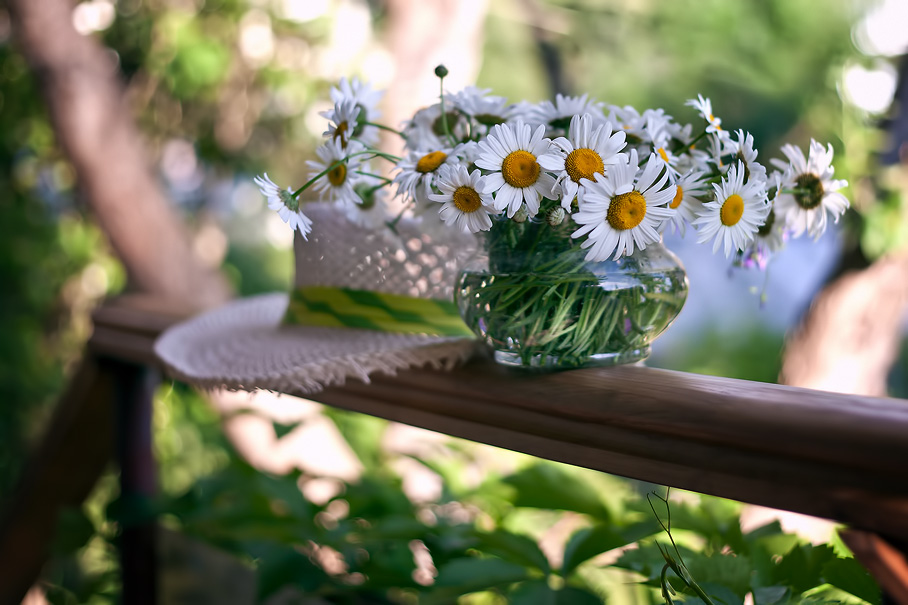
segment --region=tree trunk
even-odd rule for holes
[[[846,273],[824,289],[816,299],[799,329],[789,338],[784,355],[780,383],[829,391],[875,396],[887,396],[887,375],[899,352],[903,320],[908,309],[908,251],[904,251],[879,260],[865,269]]]
[[[94,37],[78,35],[72,24],[72,4],[70,0],[9,0],[13,30],[21,50],[39,81],[58,141],[74,167],[81,192],[128,272],[133,288],[185,303],[193,308],[203,308],[228,300],[231,290],[220,274],[206,267],[194,256],[188,231],[162,191],[150,167],[142,142],[127,105],[114,61]]]
[[[395,78],[385,97],[384,113],[387,124],[396,127],[403,121],[412,117],[416,110],[437,102],[440,88],[433,69],[439,64],[445,64],[450,73],[445,82],[447,90],[455,91],[474,83],[480,66],[483,30],[486,14],[486,1],[460,2],[453,0],[423,0],[416,2],[405,0],[387,0],[388,22],[386,37],[388,47],[394,59],[396,70]],[[399,139],[394,144],[399,148]]]

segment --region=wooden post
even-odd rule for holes
[[[148,367],[106,358],[103,367],[115,375],[116,454],[120,469],[121,509],[119,545],[122,579],[122,602],[139,605],[155,605],[157,592],[156,522],[153,510],[153,499],[156,493],[156,469],[153,452],[152,437],[153,393],[160,380],[158,372]]]

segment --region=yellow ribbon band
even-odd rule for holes
[[[285,323],[297,325],[356,328],[401,333],[474,337],[472,333],[462,320],[454,303],[450,301],[417,298],[384,293],[343,288],[312,286],[297,289],[292,292],[288,309],[285,318]]]

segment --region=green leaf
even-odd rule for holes
[[[508,594],[508,604],[513,605],[602,605],[602,599],[596,595],[584,589],[569,586],[558,590],[552,589],[544,579],[523,582]]]
[[[717,605],[743,605],[743,596],[740,596],[726,586],[713,582],[705,581],[697,583],[700,587],[711,599]],[[692,602],[689,600],[685,600],[686,603]]]
[[[496,558],[480,558],[471,557],[452,560],[440,568],[436,582],[437,587],[456,587],[464,594],[525,580],[530,577],[529,572],[524,566]]]
[[[822,572],[825,565],[836,558],[833,549],[827,545],[813,546],[808,544],[797,546],[784,556],[774,570],[772,583],[791,587],[794,594],[798,594],[824,583]]]
[[[790,602],[790,593],[788,588],[783,586],[770,586],[757,589],[753,591],[754,599],[754,605],[785,605]]]
[[[516,489],[515,506],[574,511],[592,516],[605,521],[610,520],[610,515],[597,492],[568,472],[561,466],[545,463],[539,463],[518,472],[502,480]]]
[[[551,569],[547,558],[540,548],[535,540],[526,536],[499,529],[492,532],[475,532],[474,534],[478,541],[476,548],[482,552],[500,557],[505,560],[529,567],[538,569],[547,574]]]
[[[582,529],[572,535],[565,546],[563,564],[561,574],[567,578],[581,563],[604,552],[626,545],[630,542],[621,534],[608,525],[600,525]]]
[[[852,558],[837,558],[825,564],[822,570],[823,577],[827,583],[856,596],[874,605],[878,605],[881,600],[881,592],[879,586],[868,572],[859,562]]]
[[[648,580],[653,580],[658,578],[665,561],[660,551],[654,543],[642,544],[637,548],[626,550],[614,564],[614,567],[631,570],[642,575]],[[682,547],[680,549],[684,557],[687,557],[688,551]]]
[[[695,581],[702,585],[711,584],[724,586],[737,596],[740,602],[750,590],[751,566],[748,557],[719,554],[707,557],[701,554],[690,556],[684,554],[688,570]]]

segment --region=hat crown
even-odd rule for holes
[[[451,300],[458,269],[476,248],[475,236],[446,226],[432,216],[422,219],[401,218],[393,230],[386,226],[374,228],[357,225],[348,219],[344,210],[337,204],[314,203],[306,205],[306,214],[313,220],[314,228],[306,241],[297,232],[294,243],[296,269],[294,287],[323,286],[373,291],[419,298]]]

